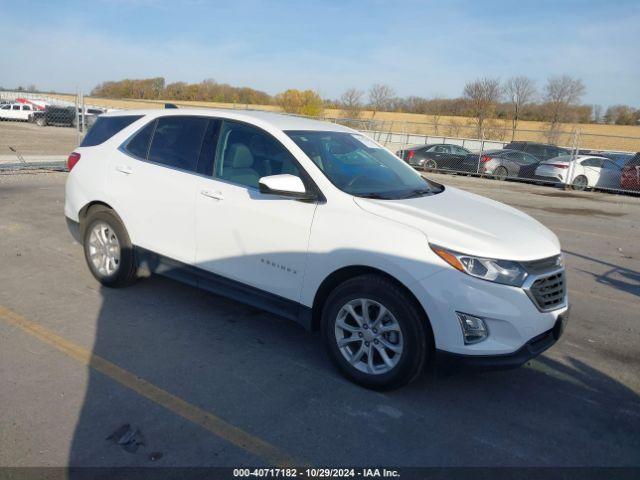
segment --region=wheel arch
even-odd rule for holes
[[[317,332],[320,328],[322,311],[322,307],[330,294],[337,286],[352,278],[363,275],[372,274],[381,276],[392,282],[408,295],[407,296],[414,305],[423,316],[424,323],[427,328],[427,332],[430,337],[429,342],[434,343],[433,331],[428,314],[411,290],[395,277],[384,271],[374,267],[362,265],[353,265],[343,267],[331,273],[322,281],[314,297],[312,309],[311,330]],[[432,343],[429,347],[433,347]]]
[[[96,200],[88,203],[81,208],[78,213],[80,227],[80,231],[81,235],[84,235],[84,229],[86,225],[86,219],[88,215],[90,210],[100,209],[109,210],[113,212],[118,218],[122,222],[121,218],[112,206],[107,203],[103,201]]]

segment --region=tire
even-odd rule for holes
[[[493,175],[495,179],[501,181],[505,181],[508,177],[508,172],[506,168],[502,166],[496,168]]]
[[[432,159],[427,159],[424,164],[424,170],[433,171],[437,170],[438,166],[436,161]]]
[[[41,118],[37,118],[35,122],[38,126],[46,126],[46,120],[44,118],[40,117]]]
[[[137,269],[132,245],[126,229],[116,214],[111,210],[105,207],[100,206],[89,210],[87,217],[82,226],[83,244],[86,262],[92,274],[102,285],[109,287],[120,287],[128,285],[135,280]],[[105,262],[105,256],[109,257]]]
[[[588,187],[588,181],[587,177],[583,175],[579,175],[573,180],[572,185],[572,189],[574,190],[583,191],[587,189]]]
[[[391,390],[407,384],[420,374],[426,361],[432,357],[433,339],[430,326],[420,306],[397,284],[381,276],[375,275],[362,275],[346,281],[334,289],[326,300],[322,313],[322,333],[327,351],[332,361],[347,378],[364,387],[377,390]],[[362,322],[363,301],[370,316],[370,322]],[[381,312],[381,305],[387,311],[378,323],[376,318]],[[391,365],[387,364],[381,353],[382,348]],[[349,305],[357,315],[348,314]],[[338,345],[339,339],[347,341],[342,346]],[[361,318],[359,324],[355,317]],[[341,327],[346,325],[350,330]]]

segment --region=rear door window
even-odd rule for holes
[[[98,145],[103,143],[128,126],[143,117],[139,115],[128,115],[124,116],[102,117],[97,119],[95,123],[89,130],[80,145],[82,147],[89,147]]]
[[[208,123],[208,119],[203,117],[187,116],[172,116],[168,117],[159,117],[149,151],[148,160],[163,165],[188,171],[196,171],[204,136]]]

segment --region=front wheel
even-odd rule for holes
[[[89,212],[84,227],[83,246],[88,267],[95,278],[104,285],[110,287],[118,287],[126,285],[135,279],[136,273],[135,261],[131,242],[124,226],[115,213],[111,210],[100,207]]]
[[[364,275],[346,281],[335,289],[328,298],[323,309],[322,318],[323,336],[330,358],[347,378],[367,388],[382,390],[397,388],[413,380],[421,371],[431,351],[432,337],[424,314],[409,295],[393,282],[376,275]]]

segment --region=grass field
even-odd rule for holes
[[[365,111],[362,115],[363,120],[376,120],[367,127],[377,130],[463,138],[477,138],[473,119],[466,117],[442,116],[435,118],[431,115],[391,112],[377,112]],[[640,126],[628,126],[593,124],[562,124],[562,133],[556,139],[554,143],[565,146],[573,146],[574,132],[580,131],[579,148],[627,151],[633,152],[640,151]],[[136,108],[161,108],[165,102],[161,100],[125,100],[85,97],[85,103],[103,107],[129,109]],[[529,141],[548,142],[548,123],[536,121],[520,121],[513,139]],[[271,105],[254,105],[193,101],[168,101],[183,106],[218,108],[246,108],[273,111],[282,111],[279,107]],[[510,141],[512,137],[510,122],[502,120],[492,120],[487,130],[487,139]],[[325,118],[338,118],[342,116],[342,111],[334,109],[325,109]],[[74,102],[76,98],[71,95],[48,95],[52,97]]]

